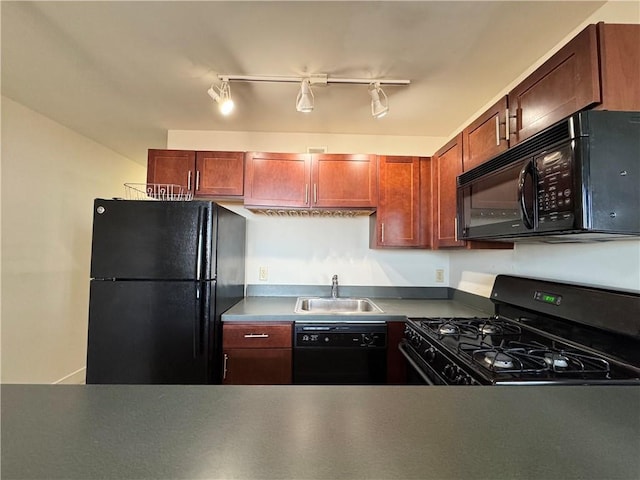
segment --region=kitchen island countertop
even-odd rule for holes
[[[354,321],[402,321],[409,317],[448,317],[459,316],[468,317],[488,315],[492,313],[474,308],[455,300],[443,299],[405,299],[369,298],[382,309],[382,313],[371,312],[355,314],[311,314],[307,313],[303,314],[294,312],[297,297],[266,297],[256,296],[245,298],[222,314],[222,322],[243,321],[332,321],[338,318],[341,320],[346,319]]]
[[[321,386],[248,386],[2,385],[2,479],[184,479],[563,479],[633,479],[640,473],[640,388],[625,386],[468,387],[370,386],[331,387]]]

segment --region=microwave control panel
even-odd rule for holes
[[[560,149],[545,153],[535,159],[537,178],[537,201],[538,223],[540,227],[556,225],[560,222],[573,224],[574,200],[571,147],[568,145]]]

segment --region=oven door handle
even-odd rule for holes
[[[408,362],[428,385],[435,385],[433,381],[426,376],[420,367],[415,361],[409,354],[406,350],[405,342],[401,341],[398,345],[398,349]]]

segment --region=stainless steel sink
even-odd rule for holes
[[[332,314],[336,313],[343,314],[366,313],[380,313],[384,312],[372,301],[366,298],[343,298],[321,297],[298,297],[295,307],[295,313],[314,313],[323,314],[321,313]]]

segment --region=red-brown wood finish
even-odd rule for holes
[[[223,349],[225,368],[225,374],[223,384],[234,385],[279,385],[292,383],[292,349],[273,348],[271,349]]]
[[[516,120],[515,139],[519,142],[579,110],[583,109],[601,101],[596,26],[591,24],[576,36],[509,93],[509,109],[515,109]]]
[[[292,322],[252,322],[250,323],[223,323],[222,343],[223,349],[223,384],[292,384]]]
[[[195,183],[195,152],[193,151],[148,149],[147,183],[164,184],[174,184],[186,187],[189,191],[193,191]]]
[[[312,193],[310,184],[311,168],[311,159],[309,154],[270,153],[250,152],[246,154],[246,164],[244,193],[245,205],[254,206],[305,207],[309,207]]]
[[[640,24],[612,24],[598,23],[598,31],[601,72],[602,104],[597,106],[596,109],[615,110],[623,110],[636,111],[640,110],[640,88],[638,83],[640,75]]]
[[[290,208],[368,208],[375,207],[377,200],[376,164],[376,155],[308,154],[267,153],[252,152],[246,154],[245,193],[245,204],[249,206],[264,206]]]
[[[312,199],[311,203],[313,207],[321,207],[362,208],[375,207],[377,203],[377,159],[376,155],[354,154],[312,154],[312,163],[311,179]]]
[[[241,197],[243,193],[244,175],[244,152],[221,152],[174,150],[163,150],[149,149],[148,154],[147,183],[176,184],[182,186],[199,198],[228,198]]]
[[[506,134],[506,126],[508,121],[507,96],[505,96],[496,103],[463,130],[463,171],[467,171],[477,166],[504,151],[510,146]]]
[[[464,247],[464,241],[458,240],[456,231],[457,225],[457,203],[456,178],[462,171],[462,133],[460,133],[434,154],[432,158],[434,223],[433,228],[433,248]]]
[[[223,338],[224,346],[228,348],[268,348],[277,347],[290,348],[292,345],[292,327],[291,323],[262,322],[264,323],[254,322],[256,323],[225,323],[223,326]]]
[[[404,332],[405,322],[387,322],[387,383],[390,384],[406,384],[407,378],[407,364],[406,360],[397,346],[404,337]]]
[[[244,187],[244,152],[218,152],[200,151],[196,153],[196,188],[195,195],[199,197],[227,197],[242,196]]]
[[[510,92],[508,100],[510,111],[515,114],[515,121],[512,125],[513,143],[521,141],[575,112],[588,108],[607,110],[640,110],[640,89],[638,85],[638,73],[640,69],[640,24],[611,24],[599,23],[590,25],[584,29]]]
[[[379,156],[378,161],[378,205],[376,213],[370,217],[371,227],[370,247],[374,248],[396,247],[428,247],[431,239],[423,233],[429,228],[424,225],[423,217],[426,213],[423,209],[428,208],[428,204],[424,205],[424,189],[430,185],[423,185],[423,178],[424,172],[421,166],[425,160],[418,157],[400,156]]]

